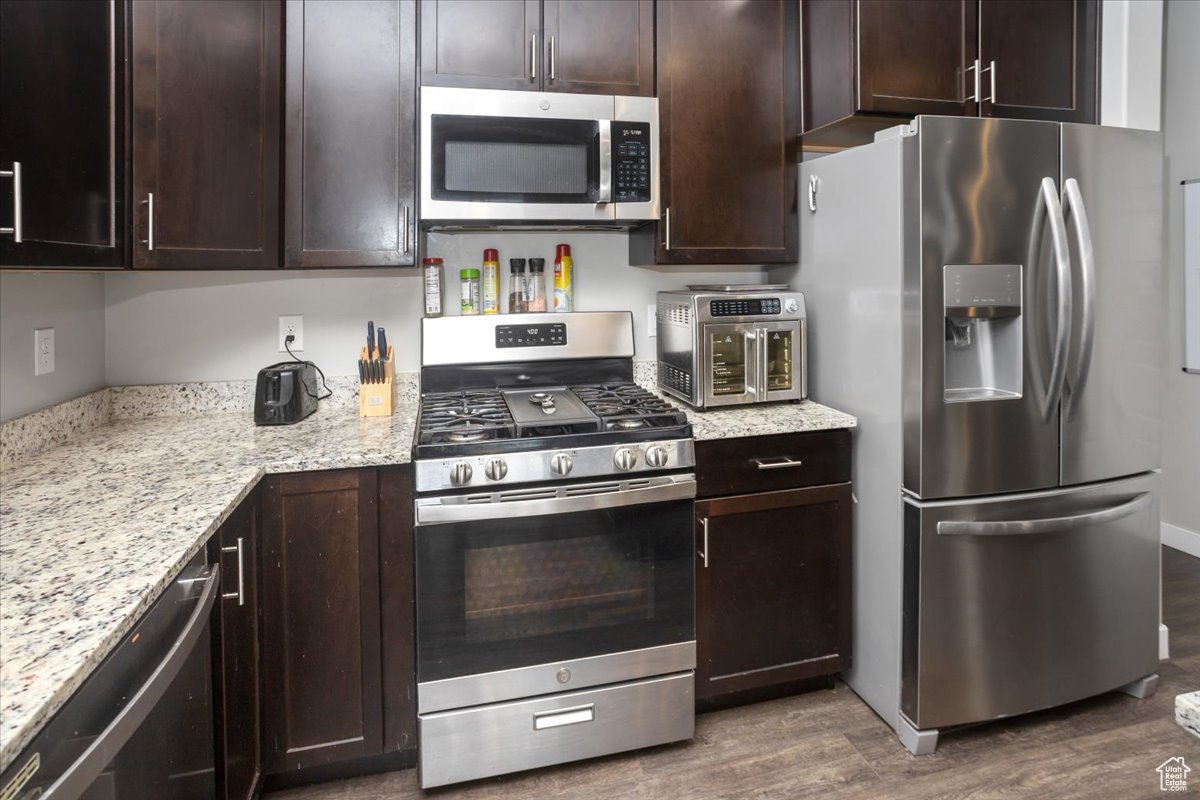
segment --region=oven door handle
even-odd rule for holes
[[[546,497],[535,496],[525,499],[505,499],[505,493],[497,493],[481,501],[473,495],[418,499],[416,503],[416,522],[417,526],[463,522],[508,519],[555,514],[592,511],[672,501],[695,499],[697,482],[692,474],[653,478],[650,485],[636,487],[637,480],[545,489]]]
[[[598,187],[597,204],[606,204],[612,202],[612,151],[611,120],[598,120]]]

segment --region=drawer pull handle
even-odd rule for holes
[[[761,459],[752,459],[759,470],[765,470],[791,468],[800,467],[803,462],[799,459],[794,459],[784,456],[782,460],[774,461],[765,461]]]
[[[594,721],[595,717],[594,703],[589,705],[536,713],[533,716],[534,730],[541,730]]]
[[[698,554],[702,557],[703,568],[709,568],[709,521],[708,517],[701,518],[703,542],[703,550]]]

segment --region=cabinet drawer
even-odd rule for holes
[[[698,497],[707,497],[848,482],[850,478],[850,431],[838,430],[702,441],[696,443]]]

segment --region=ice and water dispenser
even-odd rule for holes
[[[1022,273],[1020,265],[975,264],[971,265],[945,265],[944,270],[944,355],[945,375],[944,398],[946,402],[967,402],[1021,397],[1023,369],[1022,306]]]

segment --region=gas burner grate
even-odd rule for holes
[[[463,443],[514,437],[514,422],[502,395],[496,390],[475,390],[423,395],[417,428],[417,438],[419,444]]]
[[[687,424],[686,415],[671,404],[642,387],[632,383],[572,386],[571,390],[594,413],[601,418],[605,430],[613,431],[632,430],[648,427],[664,427]]]

